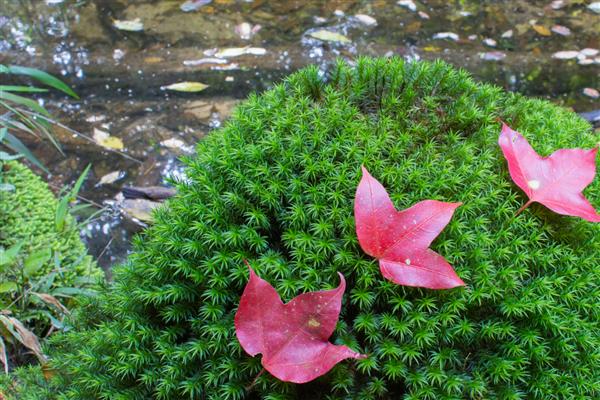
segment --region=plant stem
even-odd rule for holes
[[[263,368],[254,379],[251,384],[247,387],[246,388],[247,391],[253,390],[252,389],[256,384],[258,379],[266,370]]]
[[[19,282],[21,287],[20,288],[22,291],[20,295],[21,299],[21,311],[22,313],[26,311],[27,301],[27,294],[26,279],[24,273],[24,266],[25,265],[21,264],[20,275],[21,281]]]
[[[84,197],[80,195],[76,195],[76,198],[82,201],[98,208],[102,209],[105,207],[100,204],[94,201]],[[48,186],[58,190],[62,189],[63,188],[59,186],[51,183],[52,182],[48,182]]]
[[[517,216],[529,206],[532,202],[530,199],[527,203],[526,203],[516,212],[515,217]]]

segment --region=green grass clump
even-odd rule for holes
[[[70,215],[66,217],[65,226],[61,231],[57,230],[55,222],[55,215],[58,202],[46,184],[28,168],[22,164],[13,161],[5,164],[2,173],[3,182],[14,186],[16,190],[0,192],[0,246],[8,248],[22,241],[23,245],[20,255],[24,258],[33,251],[50,248],[56,259],[52,258],[36,274],[41,277],[56,268],[56,264],[64,267],[71,266],[60,271],[55,282],[64,286],[76,286],[75,281],[80,277],[89,277],[95,279],[102,277],[103,273],[95,264],[90,256],[86,255],[87,251],[79,235],[79,230],[75,221]],[[0,280],[3,277],[0,270]]]
[[[156,223],[135,241],[135,251],[126,264],[116,270],[114,286],[101,298],[102,321],[61,338],[57,369],[69,373],[64,399],[361,399],[591,399],[600,396],[599,284],[600,224],[557,215],[537,204],[515,218],[516,211],[527,199],[511,181],[497,141],[500,130],[499,117],[523,133],[538,152],[545,155],[561,147],[593,147],[598,141],[584,120],[545,101],[524,98],[493,86],[475,83],[467,73],[443,63],[411,63],[396,59],[360,59],[355,67],[340,63],[323,77],[314,66],[300,71],[261,96],[252,96],[236,110],[230,122],[198,144],[196,156],[187,160],[189,182],[179,183],[179,195],[156,213]],[[248,276],[243,260],[248,259],[261,277],[271,282],[286,301],[303,292],[337,286],[339,270],[348,281],[340,321],[331,340],[370,355],[366,360],[345,361],[314,382],[305,385],[285,384],[264,373],[249,392],[247,388],[261,369],[260,360],[244,354],[235,336],[233,318]],[[468,287],[437,291],[393,285],[381,277],[376,260],[364,254],[357,242],[353,214],[353,201],[362,163],[381,181],[400,210],[426,198],[464,203],[432,247],[452,264]],[[585,191],[597,208],[600,204],[600,178]]]

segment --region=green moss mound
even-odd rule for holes
[[[19,242],[24,241],[22,249],[23,257],[34,251],[49,247],[57,257],[60,266],[64,268],[58,276],[55,283],[67,286],[74,285],[78,277],[89,277],[95,279],[102,277],[103,273],[95,264],[90,256],[86,255],[87,251],[79,236],[79,231],[74,220],[71,216],[67,216],[65,227],[62,231],[57,231],[55,224],[55,214],[57,206],[57,200],[44,182],[27,167],[17,162],[8,162],[2,174],[3,181],[13,185],[16,189],[11,192],[0,192],[0,246],[7,248]],[[41,276],[56,268],[55,260],[52,259],[37,272]],[[0,271],[0,280],[2,275]]]
[[[63,338],[59,369],[70,373],[70,383],[63,397],[74,399],[401,399],[584,399],[599,398],[599,341],[600,224],[559,216],[536,204],[515,219],[516,210],[526,201],[521,191],[512,183],[497,143],[500,127],[498,116],[520,130],[540,153],[547,154],[560,147],[593,147],[597,141],[588,124],[572,113],[545,102],[507,93],[493,86],[474,83],[468,74],[443,63],[408,63],[398,59],[361,59],[354,68],[341,63],[323,77],[316,68],[307,68],[261,96],[253,96],[236,110],[231,121],[198,145],[196,157],[187,160],[189,183],[179,183],[179,195],[156,214],[156,224],[138,239],[128,263],[117,270],[114,287],[104,295],[105,322]],[[343,362],[322,378],[305,385],[284,384],[264,373],[250,390],[246,389],[261,370],[260,357],[251,358],[242,351],[235,336],[233,318],[248,275],[242,259],[249,259],[261,277],[272,283],[286,301],[302,292],[337,286],[339,270],[348,281],[340,322],[331,340],[370,354],[367,360]],[[464,203],[432,248],[449,259],[468,287],[438,291],[396,286],[382,278],[376,261],[362,252],[355,236],[353,201],[362,163],[385,185],[399,209],[427,198]],[[600,203],[600,178],[585,193],[597,207]]]
[[[15,369],[9,374],[0,373],[0,399],[7,400],[52,400],[56,398],[55,394],[59,388],[54,385],[53,381],[47,381],[44,376],[42,369],[38,364],[34,366],[26,366]]]

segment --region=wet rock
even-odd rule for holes
[[[580,51],[580,54],[585,56],[586,57],[593,57],[599,54],[600,51],[598,49],[590,48],[585,48]]]
[[[130,19],[140,18],[144,23],[144,32],[152,36],[154,40],[159,40],[166,43],[175,44],[185,39],[194,40],[201,38],[205,41],[213,43],[223,43],[229,41],[239,40],[233,29],[223,29],[224,25],[229,23],[234,26],[233,21],[227,19],[233,17],[227,16],[216,19],[203,11],[210,6],[205,6],[198,12],[182,13],[178,6],[177,2],[162,2],[144,3],[130,2],[130,4],[119,17]]]
[[[600,14],[600,2],[593,2],[587,6],[588,9],[596,13]]]
[[[206,123],[209,121],[213,113],[213,106],[211,102],[205,101],[194,101],[185,106],[184,115],[194,118]]]
[[[327,14],[333,12],[340,12],[344,14],[349,11],[352,6],[355,5],[356,1],[342,0],[329,0],[321,3],[325,3],[322,7],[322,14]],[[304,5],[310,4],[312,2],[302,1],[297,2]],[[292,1],[278,1],[277,3],[295,3]]]
[[[191,12],[199,10],[202,7],[211,3],[213,1],[211,0],[189,0],[187,1],[186,1],[180,5],[180,9],[184,12]]]
[[[183,140],[176,138],[171,138],[160,142],[161,146],[168,148],[171,150],[178,152],[185,153],[192,153],[193,151],[193,146],[190,146],[186,144]]]
[[[580,59],[578,57],[578,64],[581,65],[591,65],[595,63],[593,59],[588,58],[584,58]]]
[[[323,41],[343,43],[349,43],[352,41],[347,37],[339,33],[323,29],[318,30],[314,31],[308,33],[309,36],[318,40]]]
[[[445,39],[453,41],[457,41],[460,39],[459,35],[453,32],[439,32],[433,35],[433,39]]]
[[[552,53],[552,58],[563,60],[575,59],[579,55],[579,51],[560,51],[553,54]]]
[[[110,43],[110,36],[106,33],[98,16],[99,14],[96,4],[88,1],[86,4],[81,6],[79,13],[79,21],[71,26],[72,35],[95,44],[106,44]]]
[[[163,184],[163,176],[170,173],[169,166],[172,164],[173,154],[163,154],[163,152],[158,152],[154,151],[147,157],[139,168],[139,172],[135,178],[134,185],[142,187],[151,186],[155,186]]]
[[[91,116],[85,118],[86,122],[92,123],[96,123],[104,121],[108,118],[107,117],[106,115],[89,115]]]
[[[156,201],[162,201],[169,198],[174,196],[178,191],[174,188],[170,187],[156,186],[142,187],[131,186],[122,188],[122,193],[125,199],[144,199]]]
[[[401,0],[396,2],[398,3],[397,4],[403,7],[408,9],[413,12],[415,12],[417,11],[417,7],[413,0]]]
[[[122,210],[126,217],[146,223],[153,223],[152,211],[161,205],[162,203],[145,199],[124,199],[120,205]]]
[[[136,18],[132,20],[113,20],[113,26],[120,30],[134,32],[139,32],[144,30],[144,25],[140,18]]]
[[[117,48],[118,49],[114,49],[113,52],[112,57],[114,61],[118,63],[119,62],[125,57],[126,53],[124,50]]]
[[[591,111],[579,113],[579,116],[591,123],[596,127],[600,126],[600,109],[599,109]]]
[[[494,52],[490,52],[480,53],[480,58],[487,61],[500,61],[506,58],[506,53],[499,51],[492,51]]]
[[[243,22],[235,27],[235,31],[238,36],[243,40],[249,40],[263,27],[260,25],[254,25],[254,26],[247,22]]]
[[[195,119],[207,124],[212,120],[215,119],[222,121],[229,118],[233,109],[239,102],[238,100],[228,99],[223,100],[209,101],[197,100],[199,101],[193,101],[185,105],[184,111],[184,115]]]
[[[374,18],[368,15],[364,14],[356,14],[354,17],[357,21],[366,26],[376,26],[378,21]]]
[[[213,102],[213,106],[216,111],[219,115],[221,121],[228,119],[231,115],[234,109],[240,102],[239,100],[224,100],[218,101]]]
[[[489,47],[496,47],[497,45],[497,44],[496,40],[490,38],[486,38],[482,41],[483,43],[483,44]]]
[[[554,25],[551,29],[551,31],[557,34],[564,36],[568,36],[571,34],[571,30],[567,27],[560,25]]]
[[[133,143],[135,147],[142,149],[153,143],[173,137],[174,133],[173,130],[169,129],[162,125],[166,120],[167,116],[165,115],[151,113],[149,114],[135,119],[131,121],[121,129],[124,132],[128,142]]]
[[[410,33],[415,33],[421,30],[422,25],[421,21],[415,21],[410,23],[404,28],[405,32]]]
[[[273,1],[271,6],[275,14],[282,15],[286,15],[298,10],[304,6],[303,2],[299,1],[298,2],[294,1],[278,1],[274,2]],[[330,11],[334,10],[338,4],[333,1],[329,1],[328,7],[330,7]]]
[[[597,99],[600,98],[600,92],[597,90],[593,88],[585,87],[582,92],[584,95],[593,99]]]

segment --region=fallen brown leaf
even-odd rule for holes
[[[41,346],[37,337],[34,333],[29,330],[17,319],[13,317],[9,317],[9,319],[16,331],[20,337],[17,338],[24,346],[33,352],[36,356],[42,363],[46,361],[46,357],[42,352]]]
[[[41,293],[37,293],[33,292],[34,296],[35,295],[47,304],[51,305],[55,307],[60,310],[63,314],[70,314],[70,311],[57,299],[53,296],[49,294]]]
[[[551,32],[549,29],[542,25],[533,25],[532,28],[539,34],[543,36],[551,36]]]
[[[8,360],[6,351],[6,347],[3,339],[0,336],[0,362],[2,362],[6,374],[8,374]]]

